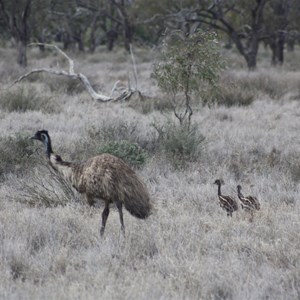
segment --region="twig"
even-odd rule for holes
[[[135,85],[135,89],[137,92],[137,70],[134,56],[132,48],[132,46],[130,43],[130,52],[133,65],[134,75]]]

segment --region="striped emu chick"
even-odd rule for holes
[[[251,213],[251,217],[250,220],[252,221],[254,213],[254,210],[260,210],[260,204],[257,198],[252,196],[245,196],[241,193],[241,189],[242,189],[240,185],[238,185],[237,188],[238,197],[240,201],[242,209],[245,209]]]
[[[60,156],[53,153],[50,136],[46,130],[36,131],[36,133],[31,139],[39,140],[44,144],[49,163],[54,170],[59,173],[80,193],[85,194],[88,204],[92,206],[95,202],[95,198],[98,198],[105,202],[105,207],[102,213],[102,224],[100,230],[101,237],[104,232],[106,223],[109,213],[110,204],[115,203],[119,213],[121,229],[125,234],[125,229],[122,209],[123,205],[134,216],[141,219],[147,218],[151,213],[151,206],[149,194],[145,185],[133,170],[119,158],[109,154],[103,154],[93,157],[82,163],[65,162]]]
[[[221,190],[221,186],[223,182],[219,179],[217,179],[214,183],[214,184],[218,185],[218,196],[220,204],[220,207],[227,211],[227,216],[231,216],[232,218],[232,213],[237,210],[238,210],[238,205],[236,201],[232,197],[228,196],[222,195]]]

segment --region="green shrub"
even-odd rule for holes
[[[24,112],[30,110],[34,110],[38,111],[40,110],[44,112],[53,113],[55,110],[55,105],[51,100],[50,102],[50,97],[46,97],[40,93],[37,89],[32,86],[28,85],[22,85],[11,89],[1,94],[1,100],[0,105],[3,110],[10,112],[16,111],[19,112]]]
[[[151,139],[141,140],[138,135],[137,128],[137,124],[132,124],[122,121],[116,124],[106,124],[99,128],[90,128],[87,132],[87,140],[83,144],[81,140],[75,145],[76,149],[74,152],[74,157],[71,156],[71,160],[84,160],[101,153],[109,153],[121,158],[126,162],[132,166],[141,166],[145,163],[148,156],[147,146],[152,142]]]
[[[218,79],[219,72],[223,66],[216,35],[215,33],[211,32],[198,31],[188,36],[180,31],[174,31],[165,38],[163,48],[162,56],[161,60],[154,65],[153,77],[157,80],[158,85],[163,92],[167,94],[173,107],[175,116],[179,121],[181,125],[191,124],[191,117],[193,113],[192,104],[192,99],[202,92],[203,84],[215,85]]]
[[[0,180],[3,180],[5,174],[12,172],[22,173],[27,171],[29,167],[35,164],[35,160],[33,156],[34,152],[33,143],[28,137],[19,134],[14,137],[10,137],[0,138]]]
[[[146,162],[147,156],[147,152],[137,145],[126,140],[122,140],[120,141],[111,141],[98,148],[99,153],[108,153],[116,156],[123,159],[125,162],[132,166],[139,167],[137,166],[141,166]]]
[[[176,124],[172,122],[168,122],[166,125],[160,126],[154,125],[155,129],[157,130],[159,135],[158,140],[158,147],[162,150],[165,155],[172,163],[175,167],[179,168],[184,167],[187,162],[196,161],[199,157],[203,148],[205,139],[203,135],[199,133],[197,125],[193,125],[189,128],[186,124],[186,126],[176,126]]]

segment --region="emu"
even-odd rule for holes
[[[257,198],[252,196],[245,196],[241,193],[241,189],[242,189],[240,185],[238,185],[237,188],[238,197],[241,203],[242,210],[243,209],[245,209],[250,212],[251,215],[250,220],[251,221],[253,220],[254,212],[255,208],[256,210],[260,210],[260,204]]]
[[[141,219],[145,219],[151,214],[152,206],[150,202],[150,197],[147,189],[145,185],[133,170],[121,159],[106,153],[93,157],[84,162],[76,163],[64,161],[60,156],[53,153],[51,140],[47,130],[41,130],[36,132],[32,139],[41,141],[44,145],[47,157],[52,168],[59,173],[80,193],[86,195],[87,202],[92,207],[95,203],[95,197],[104,201],[105,207],[102,213],[102,221],[100,231],[100,237],[104,234],[106,222],[108,217],[110,204],[114,203],[118,209],[122,232],[125,234],[125,228],[122,209],[123,205],[134,216]]]
[[[218,185],[218,196],[220,204],[220,207],[227,211],[227,216],[231,216],[232,218],[232,213],[237,210],[238,210],[238,206],[236,200],[229,196],[226,196],[222,195],[221,190],[221,186],[223,183],[223,181],[219,179],[215,180],[214,184]]]

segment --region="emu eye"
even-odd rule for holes
[[[41,138],[43,141],[47,139],[46,135],[45,134],[41,134]]]

